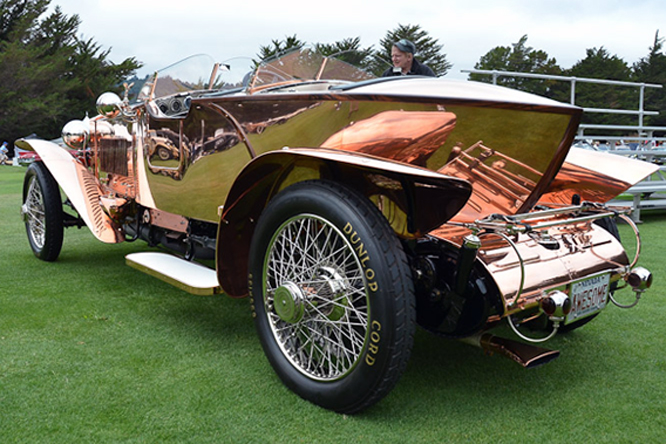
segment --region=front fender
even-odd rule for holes
[[[100,201],[101,194],[98,182],[88,169],[69,153],[66,149],[52,142],[36,139],[25,140],[21,139],[16,142],[17,146],[22,149],[35,151],[53,176],[83,220],[97,239],[106,243],[118,243],[123,241],[124,239],[116,225],[103,210]]]
[[[244,296],[247,292],[247,266],[249,247],[256,221],[271,198],[281,190],[292,184],[307,180],[320,179],[335,181],[355,190],[375,203],[399,237],[409,239],[421,237],[453,217],[466,203],[473,189],[469,182],[418,167],[363,154],[324,149],[295,148],[269,152],[253,160],[240,174],[231,189],[222,211],[218,234],[217,257],[218,279],[227,294],[234,296]]]

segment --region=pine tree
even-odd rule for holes
[[[664,39],[659,37],[659,33],[657,29],[653,44],[649,49],[649,54],[645,57],[634,63],[632,68],[634,80],[643,83],[666,85],[666,56],[663,52],[663,47]],[[666,126],[666,87],[658,89],[650,88],[646,88],[644,108],[647,110],[653,110],[660,111],[659,116],[647,116],[644,123],[653,126]]]
[[[499,46],[492,49],[480,58],[479,62],[475,65],[475,69],[484,70],[493,70],[513,72],[558,75],[562,74],[562,69],[558,66],[555,58],[551,58],[545,51],[535,49],[526,45],[528,36],[524,35],[515,43],[510,46]],[[559,86],[555,80],[535,79],[522,77],[500,76],[496,84],[545,96],[552,96]],[[469,79],[488,83],[492,82],[492,77],[488,75],[476,74],[471,74]]]
[[[68,120],[84,118],[86,111],[94,113],[95,97],[108,90],[119,90],[119,83],[141,66],[134,58],[130,58],[117,65],[106,59],[110,51],[104,51],[91,40],[81,41],[76,36],[81,21],[77,15],[67,17],[57,6],[51,14],[45,15],[51,0],[0,0],[0,79],[0,104],[0,139],[11,142],[20,137],[35,133],[43,138],[55,138],[59,136],[62,127]]]
[[[638,97],[636,88],[621,86],[577,82],[575,104],[586,108],[609,109],[637,109],[638,103]],[[592,78],[623,81],[630,81],[631,72],[626,62],[616,55],[611,55],[604,47],[587,49],[585,58],[579,61],[566,71],[566,75],[583,78]],[[586,113],[583,117],[583,123],[600,124],[623,124],[627,125],[636,124],[635,116],[599,113]]]

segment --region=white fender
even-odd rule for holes
[[[34,150],[39,156],[80,215],[95,237],[104,243],[118,243],[123,241],[124,237],[115,223],[103,210],[100,199],[103,194],[95,177],[90,173],[86,167],[70,154],[67,150],[52,142],[36,139],[22,140],[16,145]]]

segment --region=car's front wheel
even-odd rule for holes
[[[329,409],[344,413],[353,413],[374,404],[389,393],[403,372],[410,355],[415,325],[414,293],[411,275],[402,246],[384,218],[368,200],[343,186],[326,181],[310,181],[294,185],[284,190],[271,201],[258,221],[250,252],[250,293],[255,322],[263,348],[275,371],[286,385],[305,399]]]
[[[160,160],[165,161],[166,161],[172,158],[172,155],[170,150],[165,147],[161,146],[157,148],[157,153]]]
[[[28,238],[31,248],[37,257],[45,261],[55,261],[59,255],[63,244],[64,233],[62,201],[58,184],[42,162],[34,162],[28,168],[24,179],[23,192],[23,203],[21,211],[24,219]]]

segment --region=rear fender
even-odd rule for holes
[[[124,240],[120,230],[109,216],[104,212],[100,201],[103,194],[96,179],[83,164],[82,164],[64,148],[52,142],[36,139],[27,140],[23,139],[16,142],[17,146],[22,149],[35,151],[65,193],[76,210],[97,239],[106,243],[118,243]]]
[[[239,298],[247,293],[247,265],[249,248],[256,221],[267,204],[275,194],[290,185],[307,180],[329,180],[338,182],[355,190],[372,201],[380,210],[398,236],[405,239],[421,237],[451,218],[462,208],[469,198],[472,189],[469,182],[424,169],[363,154],[324,149],[296,148],[270,152],[257,158],[242,171],[231,189],[221,213],[218,236],[217,255],[218,279],[227,294]]]
[[[575,195],[582,201],[587,201],[605,203],[621,194],[659,169],[658,165],[619,155],[576,148],[571,148],[562,167],[551,184],[549,189],[541,197],[539,203],[544,205],[555,204],[570,205]]]

